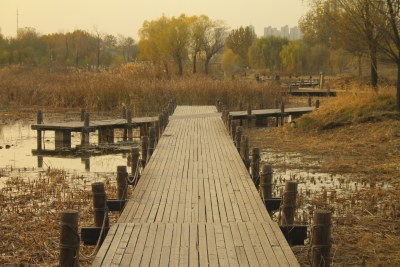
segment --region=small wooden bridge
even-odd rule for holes
[[[278,266],[300,266],[277,224],[272,221],[245,167],[241,158],[229,136],[217,110],[214,106],[178,106],[170,120],[150,160],[147,164],[140,179],[116,224],[111,227],[92,265],[95,266]]]

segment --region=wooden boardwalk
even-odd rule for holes
[[[221,120],[220,115],[213,106],[178,106],[159,142],[139,181],[117,223],[112,226],[94,261],[93,266],[274,266],[300,266],[276,223],[271,220],[249,175]]]

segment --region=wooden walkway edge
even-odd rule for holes
[[[94,261],[92,266],[300,266],[276,223],[271,220],[247,171],[223,124],[219,114],[214,106],[178,106],[174,113],[141,177],[117,223],[112,226]]]

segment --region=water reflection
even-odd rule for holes
[[[56,146],[55,141],[55,133],[50,131],[43,132],[42,138],[43,142],[43,150],[40,151],[36,150],[37,146],[36,131],[31,129],[28,123],[18,122],[12,125],[0,125],[0,160],[0,168],[37,168],[41,169],[52,168],[76,171],[80,173],[97,172],[115,172],[117,165],[126,165],[126,154],[124,158],[123,153],[117,153],[110,155],[103,155],[98,153],[86,155],[80,154],[68,153],[68,151],[62,151],[66,148]],[[80,133],[71,133],[71,147],[75,148],[80,145]],[[90,139],[90,143],[97,143],[98,135],[92,132]]]

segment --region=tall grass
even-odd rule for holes
[[[176,97],[179,105],[213,105],[217,99],[221,99],[232,110],[238,109],[240,101],[244,106],[250,102],[255,108],[274,106],[275,98],[281,95],[281,88],[275,85],[246,80],[218,80],[200,75],[195,75],[178,78],[172,78],[161,75],[147,65],[128,65],[116,70],[105,72],[80,72],[76,71],[60,72],[51,72],[41,69],[22,69],[18,67],[4,68],[0,70],[0,105],[30,106],[73,108],[86,108],[94,110],[115,110],[122,106],[132,106],[136,115],[141,115],[159,112],[172,97]]]

